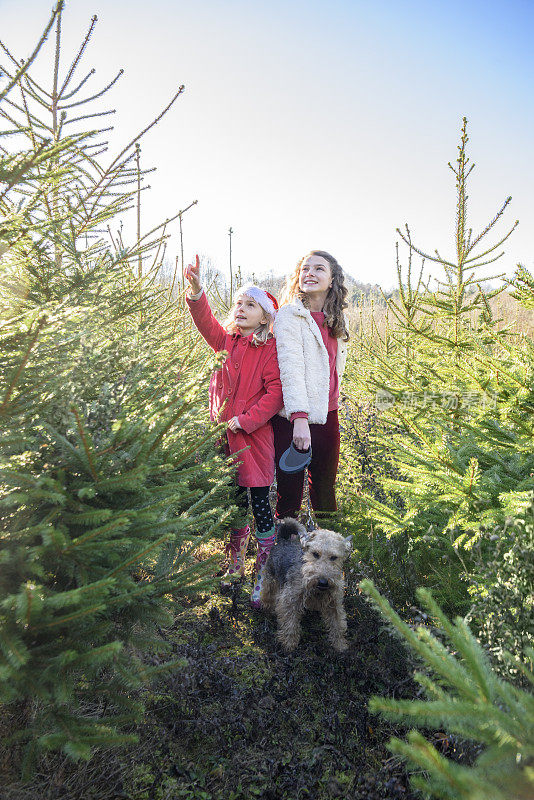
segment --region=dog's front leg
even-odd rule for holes
[[[277,636],[284,649],[289,652],[294,650],[297,646],[299,642],[301,633],[301,627],[302,611],[299,604],[295,603],[295,598],[290,592],[283,592],[277,597],[276,612],[278,627]]]
[[[348,644],[346,640],[345,635],[347,628],[346,614],[342,605],[332,604],[328,604],[321,608],[321,616],[326,626],[328,634],[328,638],[334,649],[339,652],[345,652],[348,648]]]

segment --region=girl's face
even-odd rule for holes
[[[301,265],[299,275],[299,287],[302,292],[311,295],[324,293],[325,298],[332,283],[332,272],[329,262],[323,257],[314,255],[310,255],[305,259]]]
[[[259,326],[268,322],[268,318],[262,307],[253,299],[247,295],[242,295],[237,300],[234,306],[234,317],[235,323],[242,335],[247,336],[254,332]]]

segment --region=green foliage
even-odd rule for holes
[[[522,265],[518,265],[513,280],[508,283],[515,288],[515,292],[511,292],[511,296],[518,300],[524,307],[534,309],[534,276]]]
[[[474,601],[469,617],[477,631],[478,637],[494,658],[496,669],[505,676],[520,683],[524,682],[524,674],[507,654],[514,653],[517,659],[526,665],[528,660],[528,649],[534,640],[534,495],[530,494],[530,501],[518,516],[508,519],[505,524],[486,531],[477,551],[476,565],[477,571],[473,577],[471,591]]]
[[[491,668],[484,652],[461,617],[451,623],[427,590],[420,589],[417,594],[438,627],[440,638],[423,625],[415,631],[400,618],[369,580],[359,585],[371,598],[382,614],[423,662],[427,671],[413,675],[427,695],[427,700],[397,700],[375,697],[369,703],[370,711],[425,729],[444,730],[483,745],[484,749],[470,768],[443,757],[417,730],[409,733],[407,743],[395,738],[388,744],[393,753],[402,755],[413,765],[425,771],[427,777],[413,777],[413,784],[428,796],[450,800],[516,800],[520,797],[531,797],[534,790],[534,696],[502,680]],[[530,684],[534,684],[533,672],[518,661],[518,667]],[[448,638],[450,651],[441,640],[443,634]],[[531,647],[528,653],[530,660],[534,663],[534,651]]]
[[[96,20],[62,84],[58,79],[62,4],[53,13],[56,29],[52,101],[12,55],[11,93],[3,98],[0,113],[12,128],[8,133],[26,143],[26,149],[1,155],[1,236],[0,459],[0,696],[11,730],[5,744],[26,743],[23,772],[28,775],[39,752],[61,749],[72,759],[89,759],[94,747],[120,745],[133,739],[124,729],[144,713],[137,690],[159,671],[182,663],[155,655],[166,648],[157,627],[171,623],[183,597],[212,585],[214,562],[195,558],[197,546],[223,529],[227,520],[230,468],[213,445],[220,431],[204,423],[206,383],[212,364],[198,361],[198,344],[183,313],[153,281],[165,236],[152,232],[129,246],[111,234],[109,222],[130,206],[142,172],[132,167],[133,141],[105,168],[97,157],[106,147],[91,142],[98,130],[62,137],[71,105],[86,79],[71,91],[69,87]],[[20,97],[11,99],[15,86]]]
[[[533,489],[534,457],[531,444],[534,433],[534,395],[533,391],[534,349],[532,343],[508,330],[501,330],[492,315],[489,300],[501,290],[484,291],[482,268],[500,257],[499,249],[513,231],[517,223],[494,245],[482,244],[507,209],[510,197],[482,232],[475,236],[467,223],[467,182],[474,165],[468,166],[466,123],[464,119],[458,158],[453,170],[456,179],[457,209],[455,228],[456,256],[451,258],[425,253],[413,244],[409,228],[399,234],[409,248],[407,278],[398,260],[399,296],[387,299],[388,315],[385,333],[381,336],[377,329],[361,333],[355,346],[354,367],[344,388],[352,402],[374,402],[378,410],[373,433],[374,460],[379,464],[372,490],[362,485],[361,494],[348,502],[354,524],[373,531],[378,561],[391,547],[385,540],[395,540],[392,573],[384,581],[405,589],[401,602],[412,603],[415,585],[430,587],[445,610],[467,612],[469,605],[466,577],[474,568],[473,547],[480,537],[480,526],[501,525]],[[445,274],[433,289],[423,281],[423,265],[416,281],[412,277],[412,253],[438,264]],[[355,448],[354,437],[345,437],[345,452]]]

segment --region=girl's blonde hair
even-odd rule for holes
[[[288,276],[280,297],[280,306],[290,303],[299,298],[306,308],[310,304],[306,293],[299,288],[299,278],[302,265],[307,258],[311,255],[322,257],[329,263],[332,275],[332,285],[328,292],[323,309],[326,323],[335,338],[343,337],[344,342],[349,340],[349,335],[343,311],[349,305],[346,301],[348,291],[344,283],[344,276],[342,268],[334,257],[326,251],[312,250],[300,259],[293,273]]]
[[[268,321],[259,326],[254,332],[252,339],[253,343],[257,346],[260,346],[266,343],[273,335],[271,331],[271,327],[275,318],[262,308],[263,312]],[[233,315],[236,305],[235,301],[227,318],[222,325],[230,334],[239,333],[239,330],[235,322]],[[248,296],[244,294],[239,296]]]

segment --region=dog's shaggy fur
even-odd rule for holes
[[[271,551],[267,564],[260,600],[265,609],[276,614],[278,623],[278,638],[285,650],[290,651],[297,647],[301,632],[301,620],[306,610],[318,610],[327,628],[329,641],[338,652],[348,649],[345,634],[347,626],[343,602],[344,583],[343,564],[351,549],[351,537],[344,538],[339,534],[329,530],[319,529],[308,533],[303,525],[290,517],[281,521],[278,533],[278,541]],[[295,534],[300,538],[301,544],[291,539]]]

